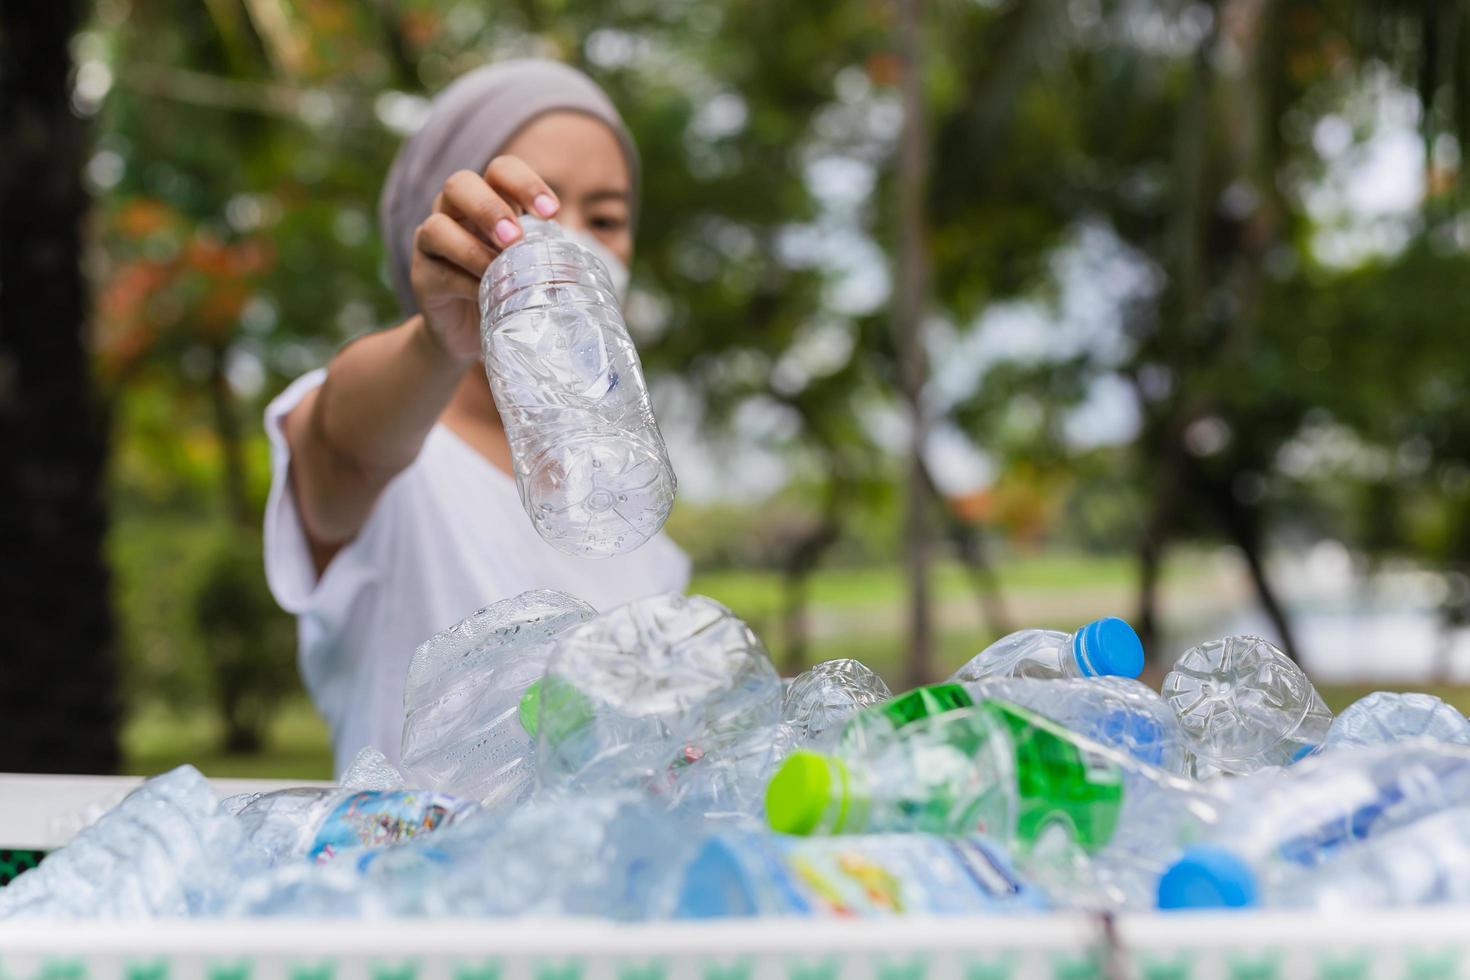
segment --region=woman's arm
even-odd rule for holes
[[[543,181],[518,158],[502,156],[492,161],[484,177],[465,170],[451,176],[436,200],[434,211],[416,231],[410,277],[421,312],[397,327],[358,340],[340,351],[329,366],[326,380],[286,416],[283,430],[291,452],[292,489],[319,574],[333,555],[359,532],[385,486],[415,459],[425,439],[478,355],[478,281],[494,255],[520,237],[516,213],[531,210],[547,218],[557,211],[557,200]]]

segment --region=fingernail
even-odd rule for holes
[[[520,230],[516,224],[508,219],[500,219],[494,226],[496,236],[502,244],[508,244],[515,240],[520,234]]]
[[[543,217],[549,217],[555,213],[558,206],[556,201],[549,195],[543,193],[534,198],[533,203],[535,210]]]

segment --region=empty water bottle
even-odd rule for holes
[[[661,796],[671,806],[686,806],[701,811],[739,813],[755,809],[769,754],[772,728],[780,721],[782,698],[781,682],[766,650],[754,633],[725,607],[707,597],[664,594],[619,607],[571,629],[557,639],[539,694],[537,762],[541,785],[551,790],[600,791],[634,788]]]
[[[1041,892],[1024,881],[991,843],[975,837],[943,837],[926,834],[858,835],[835,838],[797,838],[746,832],[712,836],[685,870],[676,913],[683,918],[766,916],[835,917],[971,914],[1034,910],[1046,906]]]
[[[626,919],[671,915],[682,869],[703,837],[702,827],[677,821],[639,796],[626,794],[534,800],[512,811],[475,811],[437,834],[319,866],[299,861],[247,881],[227,913],[237,916],[462,918],[467,916],[596,915]]]
[[[1163,908],[1250,906],[1309,869],[1337,861],[1367,841],[1446,810],[1470,806],[1470,748],[1420,741],[1317,755],[1288,769],[1263,772],[1245,781],[1237,803],[1231,805],[1210,837],[1184,853],[1159,881],[1158,904]]]
[[[916,721],[949,711],[973,706],[975,702],[964,686],[952,682],[918,687],[890,700],[867,708],[853,715],[840,731],[837,749],[842,755],[860,756],[872,753],[896,731]]]
[[[1138,677],[1144,665],[1144,653],[1138,636],[1126,622],[1114,616],[1089,623],[1073,634],[1053,630],[1029,629],[1011,633],[987,647],[955,672],[951,681],[969,682],[991,677],[1055,678],[1105,676]]]
[[[675,497],[676,481],[653,413],[637,352],[629,336],[604,265],[589,250],[563,236],[556,223],[523,217],[524,237],[492,260],[480,284],[481,338],[487,374],[507,436],[522,502],[539,534],[560,551],[576,556],[603,557],[633,551],[663,526]]]
[[[394,844],[434,831],[473,809],[473,803],[450,795],[427,790],[353,790],[301,787],[257,795],[236,811],[251,849],[269,866],[301,857],[325,862],[345,850]]]
[[[1025,678],[990,679],[965,685],[975,702],[997,698],[1021,705],[1093,741],[1124,751],[1136,759],[1178,775],[1187,775],[1192,771],[1191,758],[1173,711],[1152,689],[1132,678],[1108,677],[1044,680]]]
[[[413,773],[418,784],[480,801],[486,807],[513,805],[527,798],[535,785],[534,741],[521,722],[521,704],[528,691],[541,680],[554,637],[597,614],[591,606],[564,593],[539,589],[490,605],[421,644],[410,663],[405,694],[405,720],[402,742],[402,763]]]
[[[1183,653],[1163,682],[1162,695],[1175,712],[1190,749],[1198,759],[1227,773],[1246,774],[1265,767],[1287,765],[1314,751],[1325,738],[1333,716],[1299,666],[1269,642],[1256,636],[1231,636],[1195,647]]]
[[[1428,738],[1452,744],[1470,745],[1470,720],[1437,697],[1419,693],[1374,692],[1353,703],[1332,721],[1321,751],[1400,742],[1416,738]]]
[[[0,918],[87,918],[127,919],[157,916],[175,917],[210,911],[224,900],[241,873],[254,868],[242,862],[240,822],[223,810],[205,778],[194,767],[183,766],[146,782],[67,844],[0,890]]]
[[[893,696],[883,679],[859,661],[850,659],[838,659],[817,664],[786,684],[783,702],[783,722],[793,727],[796,740],[804,744],[819,746],[834,742],[847,720],[861,710],[889,700]]]
[[[1364,842],[1361,846],[1322,865],[1289,876],[1254,895],[1253,905],[1313,908],[1333,913],[1367,907],[1408,907],[1470,903],[1470,808],[1460,807],[1415,822]]]

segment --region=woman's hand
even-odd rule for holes
[[[411,283],[430,334],[454,358],[470,362],[480,353],[478,297],[479,283],[490,261],[503,249],[519,239],[522,232],[516,215],[530,212],[547,219],[556,213],[560,204],[548,186],[523,160],[506,154],[492,159],[483,177],[465,169],[449,176],[435,202],[433,213],[416,229],[410,275]]]

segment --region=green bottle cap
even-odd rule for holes
[[[772,829],[778,832],[804,836],[818,832],[841,833],[845,828],[849,799],[847,769],[840,759],[805,750],[798,750],[789,756],[768,783],[765,800],[767,822]],[[830,826],[822,826],[835,801],[837,805],[837,813]]]
[[[520,699],[518,710],[518,719],[523,729],[533,740],[537,738],[539,729],[539,712],[542,689],[542,680],[538,679],[529,686]]]

